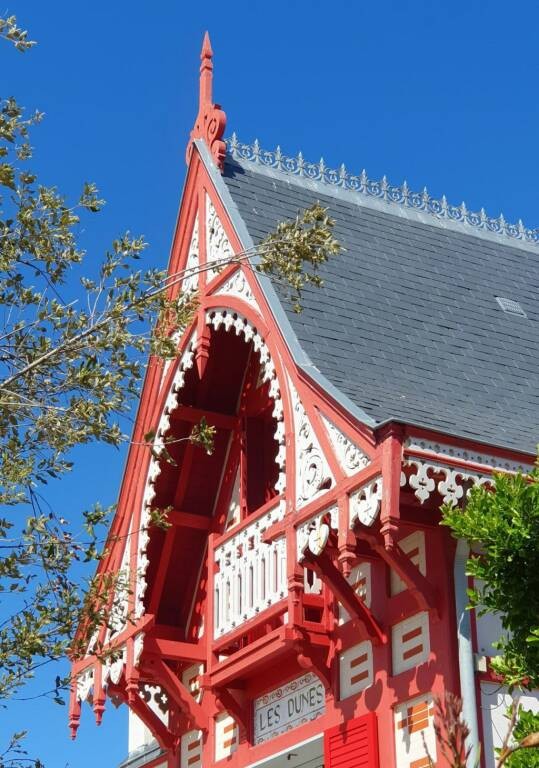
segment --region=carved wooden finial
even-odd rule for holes
[[[226,117],[225,113],[218,104],[213,103],[213,53],[208,32],[205,32],[201,53],[200,79],[199,86],[199,109],[196,121],[191,133],[186,155],[188,164],[192,153],[193,140],[200,139],[205,141],[218,167],[222,170],[226,151],[225,143],[222,139],[226,124]]]

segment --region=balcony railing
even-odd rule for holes
[[[232,530],[224,542],[215,547],[214,556],[219,571],[214,575],[214,639],[219,639],[285,598],[287,594],[286,540],[284,535],[268,544],[261,540],[264,532],[273,524],[281,520],[284,515],[284,502],[276,500],[272,506],[253,520],[247,519],[235,534]]]

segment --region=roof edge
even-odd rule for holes
[[[304,373],[324,390],[353,417],[371,429],[375,429],[378,425],[376,421],[344,394],[321,373],[312,362],[301,346],[271,282],[270,278],[253,271],[255,277],[265,297],[269,307],[295,363]],[[203,164],[211,179],[224,207],[227,211],[239,239],[244,249],[250,249],[256,247],[249,233],[237,206],[230,193],[204,142],[199,140],[194,140]]]
[[[409,189],[406,181],[400,186],[390,184],[385,176],[380,180],[370,180],[364,169],[359,175],[349,173],[343,164],[339,169],[328,168],[322,158],[319,163],[306,162],[301,152],[295,158],[284,155],[279,147],[274,151],[268,151],[261,148],[257,140],[250,144],[240,143],[234,133],[226,142],[228,156],[244,168],[309,189],[323,195],[329,195],[350,202],[428,225],[435,226],[532,252],[539,252],[539,229],[526,228],[521,220],[516,224],[508,223],[502,213],[498,218],[489,217],[483,208],[478,212],[470,211],[464,202],[459,206],[451,205],[443,195],[441,199],[432,198],[425,187],[420,193]]]

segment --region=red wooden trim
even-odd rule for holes
[[[361,537],[399,576],[407,585],[415,599],[418,606],[421,610],[431,611],[439,617],[439,602],[437,598],[437,593],[430,580],[425,577],[400,548],[397,543],[392,550],[387,550],[374,535],[361,532]]]
[[[172,640],[160,637],[151,636],[145,638],[143,655],[147,653],[159,655],[165,659],[177,661],[200,662],[205,662],[206,658],[206,648],[205,644]]]
[[[199,515],[192,513],[188,513],[174,509],[167,512],[167,519],[169,523],[176,527],[180,527],[207,531],[211,529],[212,519],[203,515]]]
[[[343,494],[347,494],[368,482],[375,477],[380,474],[382,466],[380,458],[375,458],[372,463],[354,475],[341,481],[326,492],[304,506],[293,514],[292,522],[295,528],[305,522],[318,513],[326,509],[336,502]],[[286,517],[281,521],[276,523],[266,530],[263,536],[263,541],[267,543],[284,534],[290,525],[290,518]]]
[[[197,424],[204,418],[210,426],[214,426],[218,428],[231,430],[239,428],[239,419],[235,416],[231,416],[198,408],[191,406],[179,405],[171,414],[174,421],[181,420]]]
[[[243,623],[235,630],[227,633],[218,639],[213,641],[212,646],[213,653],[218,653],[222,650],[247,634],[255,627],[256,627],[263,621],[267,622],[281,615],[286,612],[287,606],[286,598],[283,599],[269,607],[252,618]]]
[[[196,729],[207,731],[209,727],[210,714],[204,704],[199,704],[167,664],[160,657],[157,656],[150,658],[144,668],[146,670],[149,668],[153,673],[154,678],[162,683],[170,697],[191,722]]]
[[[216,537],[215,542],[215,549],[221,546],[240,532],[255,522],[270,510],[278,506],[283,499],[283,495],[281,494],[272,498],[239,523],[233,526],[223,534]]]
[[[374,616],[331,560],[326,551],[322,552],[319,556],[313,556],[307,548],[305,555],[305,559],[315,571],[321,580],[325,583],[351,616],[356,616],[363,624],[367,633],[372,640],[374,644],[387,643],[387,636],[383,629]]]

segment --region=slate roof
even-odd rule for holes
[[[302,297],[303,313],[294,313],[281,285],[274,286],[301,346],[314,365],[335,387],[379,424],[393,419],[494,445],[534,453],[539,437],[539,249],[532,244],[513,243],[509,238],[480,236],[462,226],[446,226],[432,217],[413,217],[390,203],[371,204],[362,197],[281,172],[271,172],[251,162],[239,162],[227,156],[223,179],[252,239],[257,242],[281,222],[319,200],[336,220],[335,235],[346,250],[322,267],[323,287],[307,289]],[[496,295],[519,301],[528,318],[507,314],[497,305]]]

